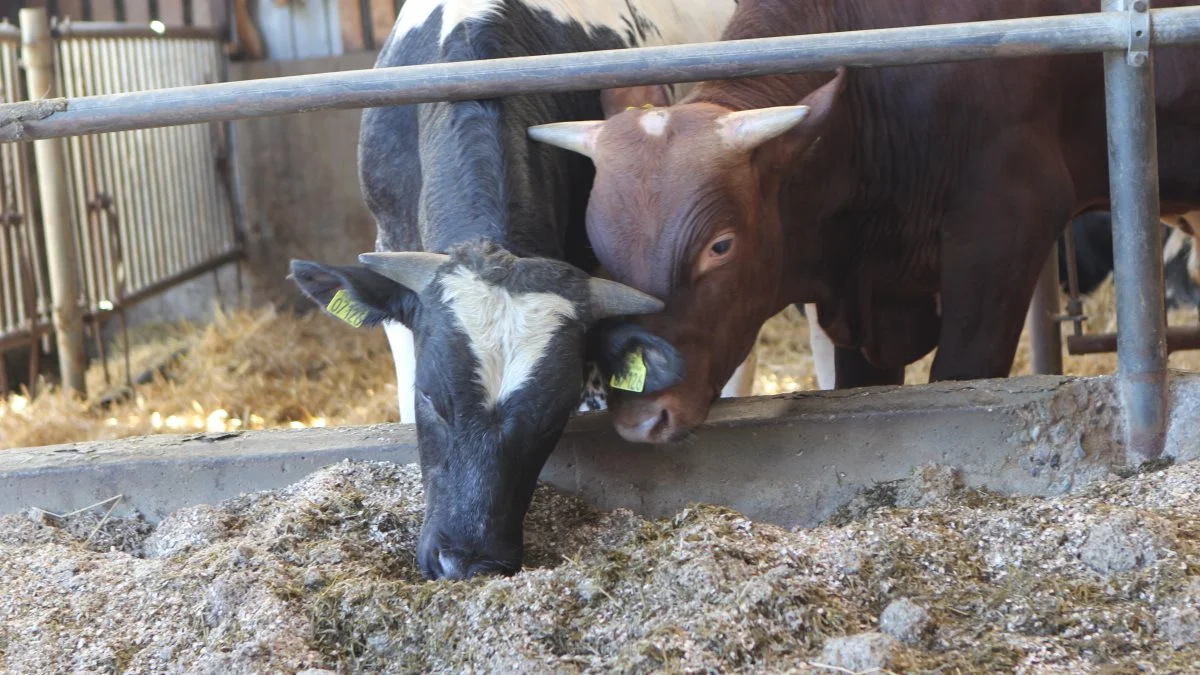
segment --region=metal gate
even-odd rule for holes
[[[7,144],[0,148],[0,352],[16,344],[33,341],[50,327],[50,299],[43,261],[40,233],[33,208],[35,183],[29,145]],[[0,102],[11,103],[25,100],[19,63],[20,35],[16,27],[0,23]],[[4,376],[0,367],[0,385]]]
[[[238,258],[241,249],[235,226],[224,124],[204,124],[72,137],[67,144],[70,189],[85,306],[91,315],[123,307]],[[224,79],[224,55],[217,34],[203,29],[173,29],[170,37],[159,35],[147,26],[84,23],[60,25],[55,32],[58,82],[61,94],[71,98],[213,83]]]
[[[197,276],[240,259],[245,251],[235,215],[227,124],[213,123],[72,137],[65,145],[71,223],[77,253],[80,305],[96,336],[102,318]],[[106,23],[65,23],[53,27],[56,82],[61,95],[73,98],[213,83],[226,80],[223,44],[215,31],[195,28],[171,28],[168,35],[149,26]],[[41,221],[36,202],[36,177],[29,144],[3,144],[0,149],[0,351],[29,343],[52,331],[50,287],[47,278]],[[4,104],[36,98],[21,90],[20,32],[9,24],[0,24],[0,79]]]

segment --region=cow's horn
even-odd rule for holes
[[[538,125],[530,127],[528,131],[529,136],[534,140],[579,153],[590,158],[593,156],[595,138],[604,123],[603,121],[576,121]]]
[[[593,277],[589,281],[589,291],[592,315],[595,320],[615,316],[648,314],[661,311],[665,305],[659,300],[618,282]]]
[[[720,119],[720,136],[726,144],[738,150],[748,151],[792,129],[806,118],[809,112],[809,107],[804,105],[797,105],[747,110],[729,113]]]
[[[358,258],[359,262],[371,270],[396,282],[417,293],[421,293],[434,277],[438,268],[449,259],[447,255],[427,252],[378,252],[361,254]]]

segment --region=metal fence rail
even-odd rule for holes
[[[1123,50],[1130,44],[1129,18],[1120,14],[1097,13],[794,36],[723,42],[447,63],[250,80],[153,92],[41,102],[37,105],[0,106],[0,141],[15,141],[205,122],[234,120],[313,111],[516,95],[830,70],[840,65],[883,66]],[[1158,47],[1200,41],[1200,6],[1153,10],[1153,24],[1146,36]]]
[[[40,239],[34,216],[33,176],[28,146],[8,145],[0,147],[0,349],[6,344],[34,341],[49,326],[50,304]],[[15,27],[0,24],[0,101],[10,103],[24,100],[19,63],[20,37]]]

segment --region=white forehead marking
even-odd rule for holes
[[[658,137],[663,135],[669,120],[669,112],[662,110],[657,110],[643,114],[639,120],[639,126],[649,135]]]
[[[656,29],[646,30],[645,40],[638,38],[638,46],[646,46],[717,41],[736,6],[735,0],[598,0],[518,0],[526,7],[542,10],[564,23],[576,21],[590,29],[610,28],[623,37],[632,21],[630,8]],[[423,25],[437,8],[442,8],[443,18],[439,37],[443,43],[456,26],[468,20],[478,20],[498,16],[503,8],[503,0],[407,0],[402,6],[394,31],[398,38]]]
[[[443,301],[450,306],[467,336],[472,351],[479,363],[477,378],[485,393],[485,408],[491,408],[524,385],[543,356],[555,332],[567,321],[577,318],[575,305],[561,296],[551,293],[529,293],[514,295],[503,288],[486,283],[470,270],[460,268],[441,277]]]

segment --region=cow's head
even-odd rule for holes
[[[793,106],[737,111],[700,101],[663,108],[626,110],[608,120],[549,124],[530,128],[532,138],[586,155],[594,161],[597,170],[587,214],[587,231],[600,261],[614,279],[666,300],[666,310],[641,321],[679,349],[688,365],[685,381],[660,393],[632,395],[614,393],[608,404],[618,430],[628,441],[657,443],[679,441],[706,418],[710,404],[751,348],[761,325],[787,302],[781,295],[786,246],[777,208],[781,169],[803,154],[822,133],[842,89],[844,74],[841,70],[833,80]]]
[[[429,578],[465,578],[479,574],[516,572],[522,561],[523,520],[541,469],[580,400],[587,357],[612,377],[630,375],[648,392],[670,387],[682,378],[683,361],[676,350],[642,326],[618,318],[659,311],[662,302],[621,284],[591,277],[567,263],[548,259],[518,258],[491,243],[460,246],[448,255],[428,253],[370,253],[361,255],[357,266],[333,266],[293,260],[290,274],[308,296],[331,313],[362,327],[397,320],[414,332],[416,357],[416,418],[421,466],[427,501],[425,518],[417,554],[421,571]]]

